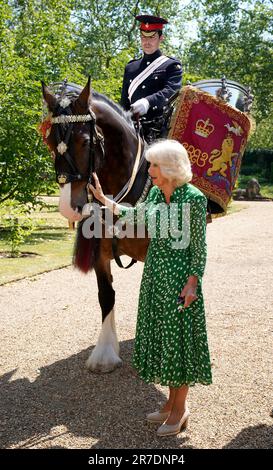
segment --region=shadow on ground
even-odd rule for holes
[[[188,437],[183,433],[176,437],[164,438],[164,442],[156,437],[155,428],[151,425],[147,424],[144,418],[147,412],[155,410],[164,399],[163,395],[152,385],[146,385],[137,376],[130,364],[133,341],[126,341],[121,344],[121,355],[124,361],[123,367],[109,374],[99,375],[90,373],[85,367],[85,361],[90,353],[89,349],[40,369],[40,375],[32,383],[26,378],[11,380],[15,371],[11,371],[0,378],[0,421],[1,425],[0,448],[19,447],[33,448],[42,447],[57,448],[61,446],[68,447],[78,446],[76,437],[87,438],[94,449],[113,448],[172,448],[187,447]],[[69,440],[64,440],[65,436],[56,439],[51,431],[55,426],[63,426],[68,429],[63,434],[69,433]],[[73,435],[75,442],[73,446]]]
[[[273,425],[269,426],[265,424],[260,424],[260,425],[248,427],[244,429],[233,439],[225,446],[222,448],[227,449],[273,449]]]
[[[0,448],[18,447],[23,448],[62,448],[84,447],[77,438],[86,439],[86,446],[95,449],[124,449],[128,448],[153,449],[168,449],[191,448],[187,434],[183,433],[175,437],[156,438],[156,427],[146,423],[145,416],[147,412],[155,410],[165,399],[161,392],[152,385],[143,384],[130,365],[133,341],[121,342],[121,356],[124,361],[123,366],[110,374],[101,375],[90,373],[85,367],[85,362],[90,352],[91,348],[40,369],[40,375],[32,383],[26,378],[12,380],[15,370],[0,377]],[[243,429],[237,436],[223,447],[227,449],[273,448],[273,426],[260,425]],[[54,433],[54,427],[64,426],[63,430]]]

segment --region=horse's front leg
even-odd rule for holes
[[[112,286],[112,279],[110,261],[109,259],[98,261],[95,266],[95,270],[97,278],[99,303],[102,311],[102,327],[97,344],[90,355],[86,364],[89,369],[95,372],[99,372],[103,373],[112,371],[123,364],[119,356],[119,346],[116,332],[114,312],[115,296],[115,292]]]

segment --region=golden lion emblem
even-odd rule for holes
[[[231,135],[227,135],[227,137],[223,140],[221,150],[216,149],[212,150],[209,160],[209,163],[213,165],[207,170],[207,175],[211,177],[213,172],[219,172],[222,176],[227,177],[226,173],[226,169],[232,165],[232,158],[238,154],[233,153],[234,142]]]

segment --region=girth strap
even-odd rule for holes
[[[128,266],[123,266],[123,265],[120,258],[118,254],[118,238],[115,236],[113,236],[112,243],[112,250],[114,258],[118,266],[121,268],[127,269],[137,262],[137,260],[133,259],[131,259],[131,261]]]

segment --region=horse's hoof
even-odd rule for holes
[[[104,365],[106,364],[98,364],[94,365],[89,363],[89,360],[86,361],[86,366],[88,370],[94,373],[101,374],[110,373],[112,372],[116,369],[122,366],[122,361],[118,362],[119,363]]]
[[[92,372],[95,373],[101,373],[99,374],[109,373],[122,366],[122,361],[117,355],[114,359],[112,358],[111,357],[111,361],[96,360],[92,355],[87,359],[86,363],[86,367]]]
[[[107,365],[98,365],[96,368],[92,369],[89,368],[89,370],[93,372],[93,373],[102,374],[110,373],[114,371],[116,369],[122,366],[122,361],[119,362],[115,364]]]

